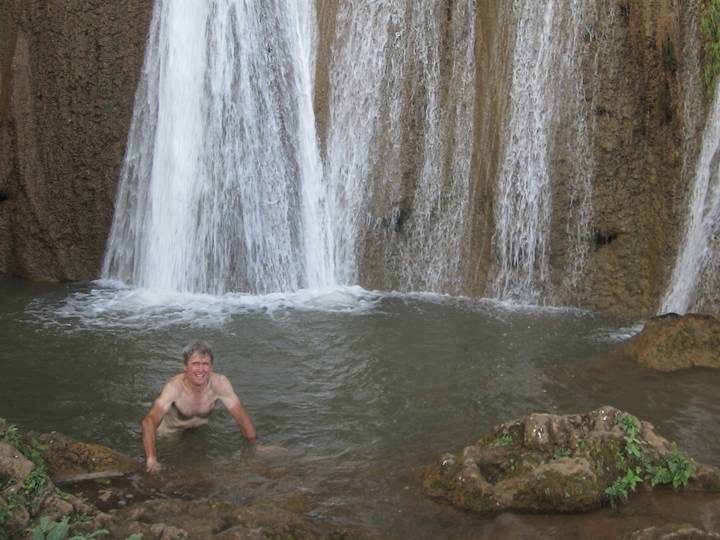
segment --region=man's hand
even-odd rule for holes
[[[148,458],[146,461],[146,472],[151,474],[155,474],[159,472],[161,470],[161,466],[157,459],[153,458]]]

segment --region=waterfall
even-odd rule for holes
[[[474,4],[471,0],[432,3],[359,1],[343,2],[339,7],[330,77],[329,129],[325,162],[333,256],[340,281],[348,284],[368,280],[384,288],[457,292],[461,287],[463,256],[467,250],[471,212],[470,165],[473,135],[474,93]]]
[[[708,118],[702,137],[702,144],[692,183],[692,190],[688,203],[684,235],[668,289],[663,299],[660,311],[684,313],[702,308],[705,303],[717,303],[718,277],[720,273],[720,83],[716,87],[711,113]]]
[[[498,298],[524,302],[545,302],[552,299],[554,291],[551,281],[550,252],[554,181],[553,158],[561,151],[571,152],[574,162],[569,172],[570,180],[566,234],[569,243],[567,268],[564,272],[565,287],[573,288],[578,286],[587,255],[589,234],[592,166],[582,82],[581,59],[581,34],[587,27],[583,20],[591,6],[583,0],[568,2],[515,0],[513,7],[517,20],[514,46],[509,118],[499,176],[495,206],[496,230],[494,240],[494,277],[489,286],[489,293]],[[575,131],[561,137],[559,131],[569,126]]]
[[[210,3],[187,0],[158,0],[155,6],[116,203],[116,209],[103,268],[103,277],[144,287],[219,294],[229,291],[271,292],[332,283],[334,278],[327,246],[320,229],[322,204],[322,172],[312,108],[315,28],[314,7],[306,2],[263,2],[248,0],[214,0]]]
[[[103,277],[142,287],[217,294],[233,291],[256,293],[356,284],[385,289],[465,293],[477,263],[472,244],[476,190],[471,169],[475,129],[476,71],[475,0],[440,0],[430,3],[351,0],[337,5],[328,74],[326,133],[321,157],[313,107],[315,58],[318,42],[315,6],[311,1],[263,2],[248,0],[157,0],[116,202],[116,210],[103,268]],[[494,208],[496,225],[489,292],[493,297],[531,302],[553,302],[550,253],[553,197],[565,197],[565,218],[559,219],[564,255],[558,283],[564,291],[580,287],[588,249],[592,166],[582,74],[582,38],[590,9],[583,0],[528,2],[515,0],[512,7],[516,21],[510,106]],[[558,176],[567,181],[560,196],[555,193]],[[559,171],[557,155],[572,156]]]

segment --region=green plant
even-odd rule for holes
[[[588,446],[588,442],[587,437],[583,435],[578,439],[577,446],[582,450],[586,450]]]
[[[702,32],[706,39],[706,45],[704,51],[703,81],[704,81],[706,93],[712,94],[717,76],[720,72],[720,0],[709,0],[705,4],[701,11],[700,26]]]
[[[24,454],[35,466],[26,479],[22,488],[25,493],[32,497],[38,494],[43,487],[49,482],[49,475],[42,455],[46,448],[34,441],[29,448],[25,447]]]
[[[0,418],[0,431],[2,434],[2,440],[7,443],[19,449],[23,446],[18,433],[17,427],[11,424],[8,424],[4,419]]]
[[[507,446],[512,444],[513,442],[513,436],[507,433],[504,433],[496,438],[493,444],[497,446]]]
[[[69,538],[68,540],[90,540],[101,536],[105,536],[111,534],[105,529],[100,529],[88,534],[77,534]]]
[[[643,482],[644,460],[641,442],[638,437],[640,433],[640,424],[636,417],[628,413],[621,413],[616,416],[615,421],[623,433],[623,444],[616,456],[617,461],[624,470],[624,474],[616,479],[603,493],[614,509],[619,502],[625,502],[631,492],[635,491],[637,484]]]
[[[639,460],[642,458],[642,453],[641,442],[638,438],[640,431],[639,423],[636,417],[628,413],[622,413],[616,418],[616,422],[625,434],[624,439],[624,451],[627,457],[632,459]]]
[[[630,493],[635,491],[637,484],[642,483],[642,469],[638,465],[638,467],[627,469],[624,475],[616,479],[604,492],[606,497],[610,502],[612,507],[615,508],[618,502],[625,502],[627,499]]]
[[[659,464],[653,464],[648,457],[643,453],[642,444],[638,436],[640,432],[640,426],[637,418],[627,413],[621,413],[616,418],[616,423],[624,433],[624,441],[622,452],[618,452],[618,460],[624,469],[624,475],[617,478],[604,492],[613,507],[619,502],[623,502],[627,500],[629,493],[634,491],[638,483],[649,480],[652,486],[670,484],[676,489],[686,486],[690,478],[695,472],[695,466],[689,458],[675,448],[663,457]]]
[[[613,508],[617,507],[618,503],[627,501],[629,495],[627,485],[622,480],[622,478],[618,478],[607,488],[605,489],[604,494],[607,499]]]
[[[68,538],[69,528],[69,518],[66,516],[59,521],[51,521],[49,517],[45,516],[41,516],[39,524],[36,527],[29,529],[33,540],[68,540],[90,540],[102,536],[109,535],[109,530],[101,529],[88,534],[76,534]]]
[[[29,530],[33,540],[64,540],[66,537],[69,530],[68,518],[66,517],[59,521],[52,521],[46,516],[42,516],[38,525],[35,527]]]
[[[695,465],[688,459],[686,455],[680,452],[675,448],[672,452],[668,453],[663,459],[660,465],[655,466],[651,465],[648,466],[648,475],[653,487],[657,485],[671,484],[675,490],[686,486],[690,478],[695,472]]]

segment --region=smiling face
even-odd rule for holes
[[[207,383],[213,368],[213,361],[210,355],[198,353],[194,353],[186,362],[184,371],[187,381],[194,386],[201,387]]]

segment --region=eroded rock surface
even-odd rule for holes
[[[720,490],[720,470],[711,467],[701,466],[677,452],[669,441],[656,434],[652,425],[609,406],[583,414],[567,415],[535,414],[499,425],[495,431],[457,454],[445,453],[426,471],[423,482],[424,493],[432,497],[446,500],[459,507],[480,512],[516,511],[577,512],[599,508],[620,495],[619,489],[630,487],[649,488],[654,481],[667,482],[667,475],[663,476],[668,458],[687,465],[687,489]],[[636,478],[623,481],[630,470]]]
[[[720,539],[720,533],[712,532],[694,527],[690,525],[680,525],[676,526],[651,527],[634,532],[630,537],[631,540],[690,540],[713,539]]]
[[[141,463],[101,445],[77,441],[59,433],[54,433],[39,435],[38,440],[45,448],[43,456],[53,480],[59,482],[70,480],[82,476],[89,476],[96,473],[101,476],[105,474],[110,477],[142,471]]]
[[[661,371],[673,371],[697,366],[716,368],[720,367],[720,321],[713,316],[696,314],[679,315],[672,313],[649,319],[642,331],[620,346],[616,353],[625,356],[647,367]]]
[[[139,474],[140,463],[100,445],[80,442],[57,433],[41,435],[31,442],[0,417],[0,539],[28,537],[43,524],[52,527],[67,527],[66,537],[77,535],[91,536],[101,530],[107,531],[103,538],[124,539],[139,533],[144,540],[163,540],[193,538],[241,539],[258,538],[320,539],[325,538],[363,539],[377,538],[374,533],[362,530],[347,530],[313,522],[305,515],[313,510],[310,500],[299,494],[270,497],[241,506],[221,499],[200,497],[182,499],[173,494],[178,486],[171,475],[162,474],[152,478]],[[88,500],[58,489],[53,480],[68,480],[92,484],[102,480]],[[74,484],[64,484],[62,489],[71,489]],[[104,478],[109,470],[112,480]]]

